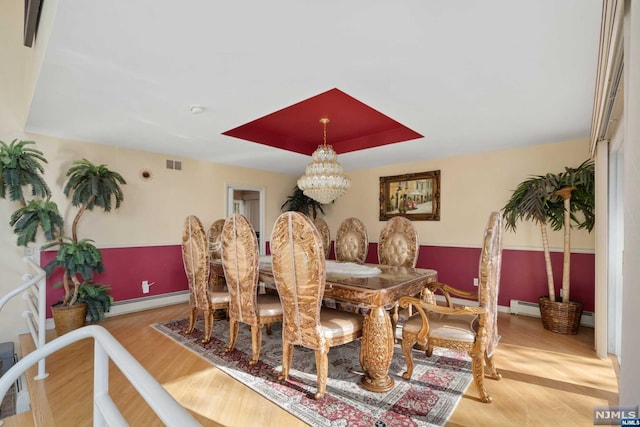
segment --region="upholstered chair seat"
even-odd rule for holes
[[[322,329],[322,335],[327,339],[331,340],[335,343],[339,343],[340,339],[346,338],[345,343],[352,341],[361,335],[362,327],[362,318],[359,316],[354,316],[350,313],[344,311],[323,307],[320,313],[320,325]]]
[[[362,335],[363,317],[357,314],[328,308],[322,308],[321,304],[326,284],[326,265],[323,245],[320,234],[309,218],[298,212],[285,212],[277,218],[271,237],[271,245],[273,276],[284,308],[283,327],[283,348],[282,371],[278,379],[282,381],[287,379],[292,362],[294,346],[302,346],[315,350],[318,389],[314,397],[319,400],[325,396],[329,368],[328,361],[328,354],[330,347],[347,343],[357,339]]]
[[[282,316],[283,311],[281,301],[277,295],[263,294],[259,294],[257,297],[257,303],[258,313],[261,318],[275,316]]]
[[[226,281],[230,296],[229,311],[229,325],[230,329],[229,343],[225,351],[230,351],[235,347],[240,322],[251,326],[252,344],[252,357],[248,365],[254,365],[258,362],[262,341],[262,327],[266,326],[269,334],[269,324],[282,321],[283,315],[283,308],[277,295],[263,294],[258,295],[259,254],[256,233],[247,219],[239,214],[233,214],[226,219],[223,227],[221,240],[222,248],[222,260]]]
[[[474,343],[477,332],[477,316],[471,315],[465,315],[446,317],[429,315],[429,337],[433,339],[450,340],[461,341],[469,343]],[[422,326],[422,318],[419,316],[413,316],[403,325],[403,329],[408,334],[418,334]]]
[[[211,288],[211,286],[208,290],[209,301],[213,304],[225,304],[225,309],[228,304],[230,299],[228,291],[226,287],[216,288]]]
[[[210,269],[210,259],[208,247],[207,236],[199,219],[192,215],[187,217],[183,228],[182,247],[183,262],[189,285],[190,318],[189,325],[185,333],[190,334],[194,331],[198,314],[203,311],[204,319],[204,336],[202,343],[210,342],[216,310],[228,310],[230,295],[223,281],[213,283],[209,283]]]
[[[412,297],[402,297],[399,302],[402,307],[413,306],[419,313],[404,324],[402,332],[402,348],[407,364],[407,369],[402,378],[410,379],[413,372],[413,348],[416,343],[426,349],[426,355],[431,357],[434,347],[443,347],[467,352],[471,357],[474,382],[479,392],[481,400],[486,403],[491,402],[492,398],[488,393],[484,385],[485,374],[498,381],[502,377],[496,369],[493,358],[494,352],[499,340],[497,328],[497,305],[499,289],[502,255],[502,215],[498,212],[492,212],[485,229],[479,264],[479,284],[477,293],[462,291],[442,283],[429,283],[427,294],[430,298],[419,299]],[[478,305],[451,304],[451,295],[463,298],[475,297]],[[446,305],[434,304],[433,293],[441,292],[445,297]]]

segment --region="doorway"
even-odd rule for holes
[[[266,255],[266,241],[267,237],[265,227],[265,187],[250,186],[242,184],[227,184],[227,215],[239,213],[246,217],[252,225],[257,235],[259,251],[260,255]]]

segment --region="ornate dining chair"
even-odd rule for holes
[[[493,379],[499,380],[501,376],[496,370],[493,359],[493,353],[499,339],[497,328],[497,300],[499,291],[502,251],[502,215],[498,212],[492,212],[485,229],[479,264],[479,285],[477,293],[461,291],[442,283],[431,283],[428,287],[431,291],[443,293],[448,303],[445,307],[412,297],[402,297],[399,302],[402,307],[406,307],[410,304],[414,306],[419,314],[409,319],[403,326],[402,341],[402,349],[407,362],[407,370],[402,377],[410,380],[414,365],[412,351],[414,344],[418,343],[426,348],[426,355],[431,357],[434,347],[444,347],[468,352],[472,359],[472,368],[474,381],[483,402],[491,402],[492,398],[484,387],[484,377],[486,372]],[[451,295],[467,298],[476,298],[479,306],[450,305]]]
[[[397,216],[390,219],[380,233],[378,245],[378,258],[380,264],[395,266],[415,267],[417,262],[419,251],[419,240],[417,231],[410,220],[401,216]]]
[[[210,261],[221,260],[222,256],[221,249],[221,243],[222,229],[224,225],[225,219],[219,219],[214,221],[209,229],[207,236],[208,242],[208,252]],[[224,277],[216,274],[210,274],[209,282],[211,286],[220,286],[225,285]]]
[[[252,358],[248,365],[255,365],[258,361],[262,340],[262,326],[283,320],[283,308],[277,295],[265,294],[258,295],[257,290],[259,266],[259,255],[257,239],[254,229],[248,220],[240,214],[233,214],[226,219],[222,231],[222,260],[226,281],[230,296],[229,313],[230,332],[229,341],[226,351],[231,351],[235,346],[240,322],[250,325],[252,338]]]
[[[348,262],[353,262],[362,264],[366,261],[368,250],[368,238],[365,226],[358,218],[352,217],[344,220],[339,227],[336,234],[335,245],[335,253],[337,261]]]
[[[321,236],[325,255],[325,259],[328,259],[330,254],[331,239],[329,226],[324,219],[320,218],[313,219],[314,224]]]
[[[362,316],[321,306],[326,282],[325,261],[321,237],[309,218],[298,212],[289,211],[280,215],[274,226],[271,239],[272,265],[274,280],[284,308],[283,331],[283,349],[282,372],[278,379],[282,381],[287,379],[292,361],[294,346],[298,345],[315,350],[315,355],[318,387],[314,399],[320,399],[325,395],[328,373],[328,353],[330,347],[345,344],[359,338],[362,333]]]
[[[202,343],[210,342],[213,325],[215,311],[219,309],[228,309],[230,298],[229,294],[224,286],[209,286],[210,265],[206,234],[200,221],[196,216],[191,215],[186,218],[183,229],[182,244],[182,252],[184,268],[188,279],[189,291],[190,318],[189,325],[185,333],[191,334],[195,328],[198,313],[202,310],[204,319],[204,336]]]
[[[419,239],[417,231],[410,220],[401,216],[395,216],[390,219],[380,233],[378,245],[378,254],[379,264],[403,267],[408,267],[415,268],[419,253]],[[391,315],[392,328],[395,337],[396,326],[399,318],[398,305],[394,304]],[[409,315],[411,315],[411,310],[409,306]]]

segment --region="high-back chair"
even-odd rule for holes
[[[401,216],[395,216],[390,219],[380,233],[378,245],[378,254],[379,264],[403,267],[408,267],[415,268],[419,253],[419,240],[417,231],[410,220]],[[391,316],[392,328],[395,337],[396,326],[399,318],[397,303],[392,310]]]
[[[321,237],[309,218],[298,212],[289,211],[280,215],[274,226],[271,238],[272,265],[274,280],[284,308],[283,331],[283,349],[282,372],[278,379],[282,381],[287,379],[292,360],[294,346],[298,345],[315,350],[318,388],[314,398],[320,399],[325,395],[328,372],[328,353],[330,347],[348,343],[360,337],[362,333],[362,316],[321,306],[326,282],[325,261]]]
[[[189,286],[190,317],[189,326],[185,333],[189,334],[193,332],[199,311],[203,312],[205,327],[202,343],[206,343],[210,341],[213,326],[215,310],[220,309],[227,309],[230,301],[229,294],[224,286],[209,287],[210,265],[206,234],[200,221],[196,216],[191,215],[186,218],[183,229],[182,242],[182,249],[183,263]]]
[[[390,218],[380,233],[378,245],[378,255],[379,263],[385,265],[411,267],[415,267],[417,262],[419,250],[419,240],[417,231],[410,220],[404,217],[398,216]]]
[[[368,250],[368,238],[365,226],[358,218],[352,217],[344,220],[339,227],[336,234],[335,243],[335,253],[337,261],[348,262],[353,262],[362,264],[366,261]]]
[[[280,301],[277,295],[264,294],[258,295],[257,290],[259,266],[259,255],[257,239],[254,229],[248,220],[240,214],[233,214],[226,219],[222,231],[222,260],[226,281],[230,296],[229,313],[230,334],[229,344],[225,350],[229,351],[234,348],[237,338],[239,323],[244,323],[250,325],[252,338],[252,358],[248,364],[255,365],[258,361],[262,340],[262,327],[271,323],[282,321],[283,311]]]
[[[222,255],[221,250],[221,242],[222,230],[224,225],[225,219],[218,219],[212,223],[208,231],[207,237],[208,241],[208,252],[210,261],[221,260]],[[221,286],[225,285],[224,277],[217,274],[210,274],[209,282],[211,286]]]
[[[402,297],[399,302],[402,307],[413,305],[419,314],[409,319],[403,326],[402,348],[407,362],[407,370],[402,376],[410,380],[413,370],[412,348],[416,342],[427,347],[426,355],[431,356],[434,347],[443,347],[467,351],[472,359],[473,378],[483,402],[488,403],[492,400],[484,386],[484,373],[497,380],[501,378],[494,365],[493,354],[499,338],[497,330],[497,302],[499,290],[502,252],[502,215],[498,212],[492,212],[485,229],[479,264],[479,285],[477,294],[458,290],[442,283],[431,283],[428,287],[433,292],[442,292],[449,302],[452,294],[465,298],[477,298],[478,306],[451,305],[447,307],[429,303],[413,297]]]
[[[329,259],[331,242],[330,230],[328,225],[324,219],[320,218],[313,219],[314,224],[321,236],[325,255],[325,259]]]

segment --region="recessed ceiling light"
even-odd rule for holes
[[[199,114],[205,111],[205,107],[197,105],[191,105],[189,108],[191,113],[195,114]]]

